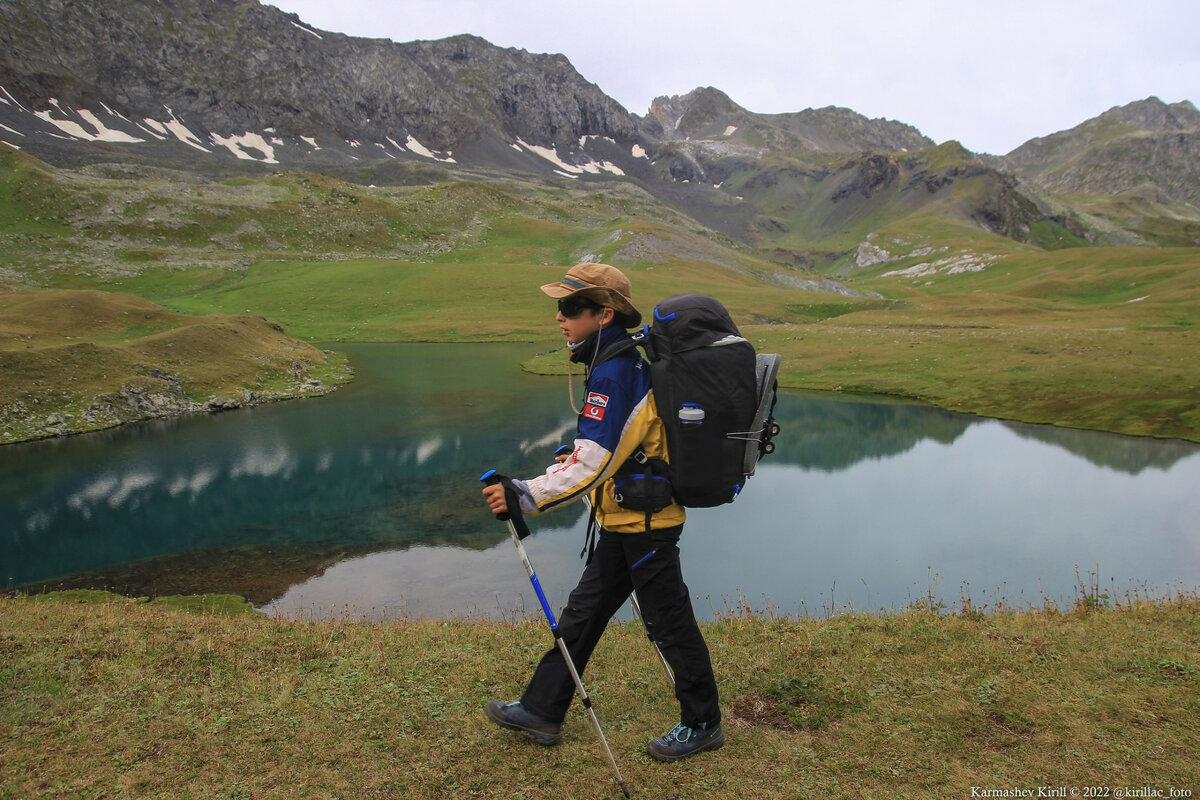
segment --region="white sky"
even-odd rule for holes
[[[1112,107],[1155,95],[1168,104],[1186,99],[1200,104],[1200,3],[1196,0],[721,0],[507,0],[265,0],[318,29],[402,42],[471,33],[499,46],[566,55],[580,73],[632,112],[644,116],[655,96],[683,94],[699,86],[715,86],[751,112],[778,113],[834,105],[911,124],[939,143],[954,138],[973,151],[1005,154],[1031,138],[1065,130]]]

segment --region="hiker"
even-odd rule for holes
[[[641,326],[641,315],[631,302],[631,283],[621,271],[609,265],[589,263],[572,267],[561,281],[540,287],[544,293],[558,301],[556,320],[570,350],[570,361],[587,367],[582,408],[576,408],[572,389],[570,402],[580,417],[572,452],[562,455],[541,475],[527,481],[511,480],[524,513],[542,513],[588,496],[593,507],[595,528],[590,523],[587,565],[558,622],[559,631],[580,674],[613,615],[636,589],[647,630],[674,672],[681,721],[665,735],[648,742],[647,753],[659,761],[676,761],[724,745],[718,694],[708,649],[696,621],[689,593],[682,576],[678,545],[685,517],[684,508],[668,498],[666,506],[655,512],[625,509],[615,499],[614,474],[632,458],[669,460],[663,426],[650,389],[649,369],[637,349],[627,349],[610,359],[595,363],[601,351],[630,337],[627,329]],[[538,744],[553,745],[561,739],[561,727],[576,687],[557,646],[544,654],[519,702],[491,701],[484,708],[489,718],[500,726],[525,732]],[[496,515],[508,511],[504,485],[485,487],[484,499]]]

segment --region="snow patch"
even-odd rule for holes
[[[579,142],[580,147],[586,147],[588,140],[601,140],[613,145],[617,144],[615,140],[610,137],[607,137],[593,134],[591,135],[585,135],[580,137]]]
[[[738,130],[737,126],[733,126],[731,125],[726,128],[723,135],[727,137],[732,135]]]
[[[1134,303],[1143,301],[1151,297],[1148,295],[1126,301],[1129,303]]]
[[[423,145],[410,134],[405,142],[408,149],[416,153],[425,157],[449,163],[456,163],[449,153],[444,155],[440,155],[430,150]]]
[[[164,140],[169,133],[165,127],[157,121],[150,118],[144,118],[141,122],[135,123],[138,128],[148,133],[155,138],[159,140]]]
[[[169,107],[164,106],[170,117],[168,122],[162,124],[164,128],[182,142],[191,146],[204,152],[212,152],[207,147],[203,146],[200,139],[193,133],[174,115],[173,110]]]
[[[554,171],[560,174],[568,173],[566,177],[576,177],[582,173],[597,174],[603,171],[618,175],[626,174],[616,165],[606,161],[598,162],[591,160],[581,165],[569,164],[562,160],[555,149],[530,144],[519,138],[517,142],[520,146],[550,162],[560,169]]]
[[[323,37],[315,31],[295,22],[290,23],[295,27],[315,37],[319,40],[323,41]]]
[[[127,122],[132,122],[122,114],[114,110],[101,101],[100,103],[101,106],[108,115],[121,119]]]
[[[29,111],[4,87],[0,85],[0,92],[2,92],[5,97],[0,97],[0,101],[7,105],[15,105],[23,111]]]
[[[279,163],[275,158],[273,146],[267,143],[260,134],[246,132],[240,136],[234,135],[224,137],[214,133],[210,134],[213,143],[225,147],[239,159],[246,160],[261,161],[262,163],[275,164]],[[246,151],[246,148],[260,151],[264,157],[258,158]]]
[[[21,132],[8,127],[0,123],[0,128],[5,130],[16,135],[25,136],[25,134]]]
[[[581,170],[573,165],[569,165],[562,161],[555,149],[528,144],[523,139],[518,139],[517,144],[531,152],[554,164],[566,172],[581,172]]]
[[[108,128],[89,110],[80,110],[77,114],[97,130],[96,139],[100,141],[131,143],[141,143],[146,140],[115,129]]]
[[[638,144],[634,144],[631,149],[631,153],[632,157],[637,158],[648,158],[646,150]]]
[[[607,172],[611,174],[623,176],[625,175],[624,171],[616,165],[607,161],[593,162],[584,166],[585,171],[596,174],[602,172]]]
[[[315,150],[321,150],[314,137],[302,136],[299,138],[306,143]]]
[[[118,130],[110,129],[91,112],[86,110],[77,112],[78,116],[94,128],[96,133],[90,132],[77,122],[69,119],[56,119],[50,110],[33,113],[36,117],[55,126],[68,136],[86,141],[98,141],[132,143],[139,143],[145,140]],[[56,99],[51,98],[49,102],[59,113],[66,115],[71,112],[63,109]]]

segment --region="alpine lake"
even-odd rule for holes
[[[565,380],[522,373],[519,364],[537,353],[537,345],[342,344],[358,371],[355,382],[324,398],[139,424],[92,434],[0,447],[0,580],[8,589],[102,588],[134,596],[216,593],[243,594],[263,613],[287,619],[517,618],[541,614],[505,525],[493,519],[480,499],[479,475],[491,468],[522,478],[540,473],[575,430]],[[1200,446],[1183,441],[1146,439],[989,420],[922,406],[864,398],[780,393],[774,416],[783,430],[735,504],[691,511],[681,542],[684,570],[699,618],[745,613],[818,616],[849,611],[1011,609],[1165,598],[1200,585]],[[534,533],[525,544],[552,605],[561,606],[580,573],[586,511],[578,504],[529,520]]]

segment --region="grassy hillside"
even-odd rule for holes
[[[349,378],[344,361],[283,333],[282,329],[258,317],[242,315],[183,316],[131,295],[80,290],[31,290],[0,286],[0,439],[11,441],[90,430],[148,418],[259,403],[287,397],[322,394]]]
[[[0,600],[0,797],[62,798],[97,796],[156,798],[200,797],[585,798],[621,796],[580,705],[571,708],[561,744],[548,750],[490,724],[481,711],[487,699],[514,697],[550,638],[543,622],[281,622],[238,611],[226,598],[200,598],[146,602],[93,593]],[[971,797],[973,790],[1103,787],[1199,793],[1200,665],[1195,647],[1199,606],[1194,598],[1107,608],[1082,595],[1077,611],[942,615],[919,608],[887,616],[847,614],[824,620],[770,618],[739,613],[703,626],[721,691],[727,743],[722,750],[674,765],[657,764],[644,755],[645,742],[673,726],[679,710],[642,631],[626,623],[609,628],[584,676],[613,753],[635,798],[886,797]]]
[[[551,184],[499,175],[452,183],[374,188],[288,173],[216,183],[172,172],[104,167],[59,172],[13,151],[0,154],[0,279],[25,292],[30,287],[135,295],[198,323],[208,314],[264,319],[307,341],[557,341],[552,305],[536,290],[579,260],[604,260],[629,271],[643,312],[659,298],[684,290],[712,293],[724,301],[758,347],[785,355],[781,383],[794,388],[894,394],[961,411],[1125,433],[1200,440],[1200,367],[1192,356],[1200,313],[1200,249],[1080,246],[1062,226],[1030,230],[1028,244],[988,231],[959,215],[933,211],[973,187],[996,187],[983,173],[942,185],[939,178],[961,168],[956,149],[945,146],[905,157],[905,182],[921,175],[934,182],[934,201],[905,216],[877,210],[904,202],[905,192],[850,192],[838,203],[861,209],[856,224],[829,242],[851,249],[837,268],[852,293],[809,270],[777,262],[666,207],[632,184]],[[103,327],[89,313],[59,318],[38,336],[44,357],[69,363],[49,347],[145,347],[160,332]],[[70,370],[42,370],[38,412],[78,414],[88,399],[67,381]],[[220,320],[191,332],[197,356],[187,366],[194,372],[201,351],[218,354]],[[561,370],[563,354],[554,352],[529,368],[545,371]],[[215,376],[199,376],[192,397],[219,390]],[[845,179],[861,180],[884,166],[865,162]],[[241,372],[229,382],[257,386],[272,379]]]

